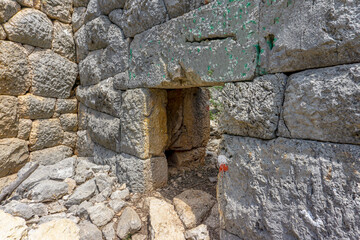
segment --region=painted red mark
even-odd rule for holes
[[[228,170],[228,165],[224,164],[221,164],[219,168],[219,172],[221,173],[222,172],[227,172]]]

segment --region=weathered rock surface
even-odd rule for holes
[[[85,105],[98,111],[112,115],[112,116],[120,118],[121,114],[121,104],[122,100],[121,95],[121,91],[114,90],[113,85],[113,79],[109,78],[95,85],[89,86],[79,86],[76,93],[77,95],[77,99]]]
[[[73,113],[77,113],[77,100],[75,99],[57,99],[55,111],[58,114]]]
[[[220,212],[222,228],[242,239],[289,239],[293,238],[308,239],[337,239],[356,238],[359,234],[357,227],[359,221],[354,214],[360,210],[355,196],[359,193],[358,186],[360,180],[359,167],[360,147],[355,145],[324,143],[319,142],[278,138],[274,140],[266,141],[255,139],[224,135],[221,152],[227,156],[229,169],[219,181],[219,186]],[[339,211],[345,213],[339,215]]]
[[[55,240],[79,240],[80,238],[79,234],[80,230],[78,226],[72,221],[68,219],[57,219],[59,220],[55,220],[45,223],[41,224],[38,228],[30,231],[28,236],[29,240],[50,240],[48,239]]]
[[[77,131],[77,141],[76,145],[75,154],[80,157],[93,157],[93,154],[94,144],[92,141],[90,136],[86,130],[82,130],[84,131]]]
[[[68,184],[64,182],[60,182],[52,180],[43,180],[37,184],[27,192],[25,193],[25,197],[38,202],[45,202],[55,200],[62,197],[63,196],[68,193]]]
[[[114,223],[112,222],[110,222],[110,223],[103,227],[102,232],[105,239],[106,240],[116,240],[117,237],[115,231],[114,227]]]
[[[28,147],[26,141],[14,138],[7,138],[3,139],[0,139],[0,177],[3,177],[16,172],[28,161],[29,157]]]
[[[77,131],[78,127],[77,114],[62,114],[59,119],[62,127],[64,131],[70,131],[74,132]]]
[[[51,51],[39,51],[33,53],[29,56],[33,69],[34,76],[33,77],[33,81],[31,89],[31,93],[35,95],[46,97],[64,98],[68,98],[70,96],[70,92],[75,82],[78,73],[76,64],[61,56]]]
[[[73,3],[74,7],[87,7],[87,6],[89,2],[89,0],[73,0]]]
[[[99,227],[103,226],[109,222],[113,217],[115,213],[110,209],[103,203],[98,203],[93,206],[87,209],[91,220],[95,225]]]
[[[78,8],[74,8],[74,11],[72,15],[72,27],[74,32],[76,32],[84,23],[85,14],[86,10],[86,7],[76,7]]]
[[[50,18],[59,20],[66,23],[71,23],[71,14],[73,10],[72,7],[73,0],[63,0],[59,1],[55,0],[49,0],[45,1],[41,1],[41,10],[49,16]]]
[[[49,165],[54,164],[64,159],[72,156],[73,152],[72,148],[71,148],[67,146],[62,145],[54,147],[44,149],[42,150],[34,151],[30,153],[30,161],[37,162],[44,165]]]
[[[35,215],[40,216],[48,215],[47,206],[41,203],[34,203],[28,204],[13,200],[9,203],[5,205],[3,210],[8,213],[13,215],[14,216],[18,216],[23,218],[27,220],[28,219]]]
[[[215,199],[209,194],[200,190],[195,190],[191,189],[183,192],[175,197],[173,200],[175,208],[180,218],[184,224],[186,228],[193,228],[200,224],[204,219],[215,203]]]
[[[192,229],[186,231],[185,234],[185,238],[188,240],[210,240],[210,236],[208,231],[206,225],[202,224]]]
[[[133,37],[138,34],[154,26],[162,23],[166,21],[166,8],[163,1],[159,0],[150,1],[148,0],[128,0],[125,6],[120,27],[122,28],[126,37]]]
[[[151,233],[151,240],[166,240],[170,239],[177,240],[184,240],[185,238],[183,232],[184,232],[184,228],[172,205],[168,203],[163,200],[153,198],[149,200],[150,229]]]
[[[0,41],[0,94],[13,95],[21,95],[26,93],[31,85],[31,70],[27,56],[25,48],[9,41]]]
[[[0,40],[5,40],[7,36],[5,31],[1,25],[0,27]]]
[[[225,133],[235,135],[254,137],[264,139],[271,139],[276,137],[281,108],[283,103],[286,81],[287,77],[283,74],[278,74],[276,75],[268,75],[255,78],[253,82],[235,83],[229,83],[225,85],[222,94],[224,96],[222,102],[223,111],[221,113],[219,120],[220,129]]]
[[[18,217],[14,217],[9,214],[5,213],[4,211],[0,210],[0,230],[1,228],[0,235],[0,239],[6,239],[21,240],[26,234],[27,227],[24,219]]]
[[[40,150],[49,147],[53,147],[61,144],[63,139],[63,132],[59,119],[43,119],[41,120],[37,120],[33,121],[32,128],[30,135],[29,142],[30,150],[34,151],[35,150]]]
[[[254,76],[257,63],[256,45],[258,44],[258,4],[252,3],[245,4],[239,1],[215,1],[195,11],[188,13],[180,17],[154,27],[147,31],[135,36],[130,46],[131,52],[129,74],[130,78],[123,83],[123,88],[149,87],[178,88],[215,85],[214,83],[247,80],[251,80]],[[238,9],[232,11],[229,9]]]
[[[15,97],[3,95],[0,95],[0,130],[1,128],[0,134],[0,138],[9,138],[16,137],[18,133],[18,123],[19,125],[17,114],[18,99]]]
[[[212,2],[212,0],[202,1],[204,0],[164,0],[165,5],[170,18],[175,18],[180,16],[188,12],[198,8],[205,4]]]
[[[126,0],[98,0],[99,6],[101,10],[101,11],[104,15],[108,15],[112,10],[122,8],[124,7]]]
[[[80,240],[98,240],[102,239],[102,232],[93,224],[88,221],[83,221],[79,224],[80,232]]]
[[[360,144],[360,64],[354,64],[314,70],[310,70],[291,75],[289,81],[285,94],[285,98],[281,124],[279,127],[279,135],[292,138],[309,139],[343,143]]]
[[[76,60],[76,56],[75,44],[71,25],[62,23],[55,20],[54,25],[54,37],[52,43],[52,50],[56,53],[74,62]]]
[[[140,218],[136,212],[132,208],[128,207],[126,207],[122,213],[119,219],[117,227],[117,236],[121,239],[125,239],[128,235],[133,234],[140,230],[142,225]]]
[[[5,30],[8,36],[9,40],[38,47],[46,48],[50,48],[52,40],[53,28],[52,22],[47,18],[45,14],[35,9],[25,8],[19,12],[14,16],[6,23],[4,25]]]
[[[96,188],[95,180],[89,180],[76,188],[74,192],[70,197],[69,200],[64,204],[67,206],[77,205],[86,200],[89,200],[95,194]]]
[[[17,0],[18,3],[22,6],[29,7],[33,7],[34,5],[33,0]]]
[[[75,172],[75,168],[76,158],[72,157],[71,158],[67,158],[53,165],[51,165],[51,169],[49,175],[51,179],[60,180],[64,180],[67,178],[71,178],[73,177]]]
[[[19,115],[21,118],[36,119],[50,118],[53,116],[55,108],[56,99],[52,98],[46,98],[37,96],[30,94],[26,94],[26,95],[18,97],[19,101]]]
[[[167,96],[165,90],[143,89],[135,89],[133,90],[128,90],[122,94],[123,97],[121,111],[121,151],[143,159],[149,158],[151,156],[162,156],[165,149],[166,143],[168,138],[167,133],[167,119],[166,112]]]
[[[32,125],[32,121],[29,119],[19,119],[19,123],[18,127],[19,131],[18,130],[17,138],[24,140],[28,140],[30,135]]]
[[[19,11],[20,11],[21,7],[16,1],[8,0],[1,0],[0,3],[0,23],[3,23],[7,21],[14,15]]]

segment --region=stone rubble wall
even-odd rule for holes
[[[77,116],[77,102],[73,88],[78,75],[73,27],[71,21],[73,10],[73,0],[59,1],[49,0],[45,1],[31,0],[1,0],[0,5],[0,170],[0,178],[15,173],[28,161],[38,162],[42,164],[53,164],[66,157],[72,156],[76,145],[78,123]]]

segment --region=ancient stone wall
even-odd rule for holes
[[[39,162],[43,164],[52,164],[66,157],[72,156],[76,145],[77,117],[77,102],[73,88],[78,74],[75,47],[71,22],[73,7],[72,1],[1,0],[0,5],[0,177],[15,173],[28,161]]]

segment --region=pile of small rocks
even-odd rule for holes
[[[210,239],[208,228],[213,229],[218,228],[218,214],[216,200],[209,194],[199,190],[188,189],[177,196],[171,201],[165,198],[158,192],[143,194],[130,192],[126,185],[118,182],[117,178],[111,171],[110,167],[106,165],[97,165],[93,163],[91,158],[82,158],[74,156],[63,160],[53,165],[40,165],[16,190],[11,197],[0,206],[0,239],[16,239],[41,240],[64,239],[99,240],[132,239],[136,240],[155,239],[187,239],[200,240]],[[18,177],[25,173],[35,163],[29,162],[18,173]]]

